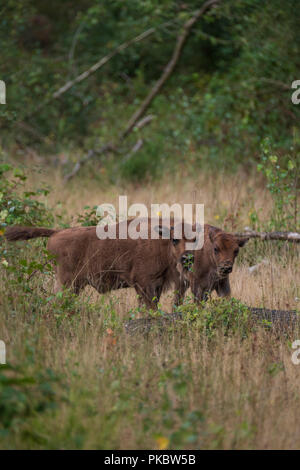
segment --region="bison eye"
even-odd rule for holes
[[[177,244],[181,241],[178,239],[172,239],[172,241],[174,246],[179,245]]]
[[[220,249],[217,247],[214,247],[214,251],[216,255],[217,254],[220,252]]]

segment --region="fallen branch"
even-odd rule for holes
[[[251,318],[255,321],[261,321],[263,325],[271,327],[280,330],[285,331],[290,328],[295,328],[300,323],[300,317],[295,310],[283,311],[285,310],[276,310],[261,308],[248,307],[248,309],[251,314]],[[150,332],[152,328],[157,328],[162,331],[177,324],[180,326],[180,320],[184,320],[182,315],[179,311],[178,313],[165,314],[164,316],[158,317],[154,317],[142,318],[134,320],[131,320],[125,324],[125,329],[127,333],[131,335],[140,334],[146,334]]]
[[[296,243],[300,243],[300,233],[296,232],[285,232],[281,231],[271,232],[264,232],[248,231],[244,231],[246,232],[238,233],[234,233],[235,236],[241,237],[254,238],[258,238],[265,241],[268,240],[279,240],[292,242]]]

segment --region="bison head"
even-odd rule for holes
[[[239,252],[240,247],[243,247],[248,240],[248,238],[239,238],[231,234],[222,231],[214,227],[210,227],[209,232],[209,238],[212,246],[211,251],[211,257],[214,264],[216,268],[217,277],[221,279],[227,276],[231,273],[235,259]]]
[[[207,241],[201,250],[192,252],[188,251],[183,252],[177,266],[179,272],[183,281],[192,287],[192,290],[195,294],[199,288],[199,280],[207,286],[214,285],[215,281],[225,279],[231,273],[235,259],[238,254],[240,247],[244,246],[249,238],[240,238],[211,226],[207,227],[208,232]]]

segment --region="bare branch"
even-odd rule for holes
[[[150,114],[139,121],[135,126],[136,129],[140,129],[142,128],[151,122],[155,117],[155,116]]]
[[[261,77],[261,78],[256,81],[258,81],[266,83],[272,85],[276,86],[283,89],[284,90],[291,90],[291,85],[289,85],[281,81],[267,78],[263,77]]]
[[[246,232],[239,233],[235,233],[234,235],[239,237],[252,238],[258,238],[264,241],[267,240],[279,240],[292,242],[296,243],[300,243],[300,233],[296,232],[284,232],[280,231],[272,232],[264,232],[248,231],[244,231]]]
[[[93,149],[89,150],[87,154],[81,159],[76,163],[72,171],[66,175],[65,174],[64,181],[66,182],[68,181],[76,175],[82,166],[96,155],[100,155],[109,151],[116,151],[113,145],[111,144],[105,144],[99,149]]]
[[[86,24],[82,21],[77,28],[73,37],[73,39],[71,45],[71,46],[68,57],[69,65],[70,70],[73,69],[73,73],[75,73],[74,66],[73,61],[74,63],[74,57],[76,45],[79,38],[80,34],[82,30],[85,25]]]
[[[108,61],[116,55],[121,52],[128,47],[133,44],[139,42],[149,36],[155,32],[155,28],[151,28],[134,38],[120,45],[113,51],[109,54],[101,59],[87,70],[78,76],[74,79],[69,81],[52,95],[53,99],[57,98],[67,91],[76,84],[81,82],[107,63]]]
[[[134,154],[138,152],[143,145],[144,141],[140,137],[131,150],[122,160],[122,164],[123,164],[129,160]]]
[[[61,87],[55,92],[47,99],[38,105],[33,112],[24,116],[23,120],[27,119],[36,114],[39,110],[43,108],[53,100],[58,98],[72,88],[76,84],[81,82],[97,71],[116,55],[121,52],[127,48],[131,45],[139,42],[153,34],[157,28],[153,27],[149,29],[135,37],[125,42],[120,45],[110,53],[101,59],[87,70],[82,73],[76,77],[72,80],[70,80]]]
[[[171,58],[164,70],[161,76],[150,91],[140,107],[131,117],[125,129],[121,134],[120,139],[124,139],[130,134],[136,123],[143,115],[172,73],[177,63],[182,51],[184,45],[191,29],[194,25],[206,11],[217,4],[221,0],[209,0],[204,3],[202,7],[194,13],[192,17],[183,25],[183,30],[177,38],[176,44]]]

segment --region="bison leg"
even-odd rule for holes
[[[158,303],[161,295],[162,290],[162,286],[158,286],[154,288],[147,287],[145,288],[139,285],[135,285],[135,289],[139,297],[139,306],[145,306],[150,309],[157,310]]]
[[[229,280],[229,276],[225,278],[220,280],[216,283],[215,287],[216,293],[217,291],[218,296],[223,297],[230,297],[231,292]]]
[[[68,288],[69,289],[74,293],[78,295],[82,289],[84,287],[88,284],[87,283],[77,278],[76,277],[75,279],[73,274],[65,271],[63,271],[58,267],[56,270],[56,275],[54,287],[54,292],[55,294],[59,292],[64,288]]]
[[[62,290],[63,286],[58,278],[58,277],[55,278],[54,289],[54,294],[56,294]]]
[[[54,288],[54,294],[56,294],[61,291],[64,289],[62,288],[67,288],[71,290],[74,294],[79,295],[80,292],[84,286],[81,284],[77,282],[73,282],[63,283],[57,278],[55,279]]]
[[[196,303],[201,303],[199,302],[204,301],[206,302],[208,298],[211,291],[211,289],[203,288],[199,288],[195,291],[197,292],[193,291],[194,298]]]
[[[184,296],[186,291],[188,287],[188,283],[184,280],[181,280],[179,284],[175,284],[175,288],[174,305],[177,306],[181,305],[183,302]]]
[[[210,291],[206,290],[207,291],[202,292],[201,301],[207,302],[205,301],[207,301],[210,294]]]

